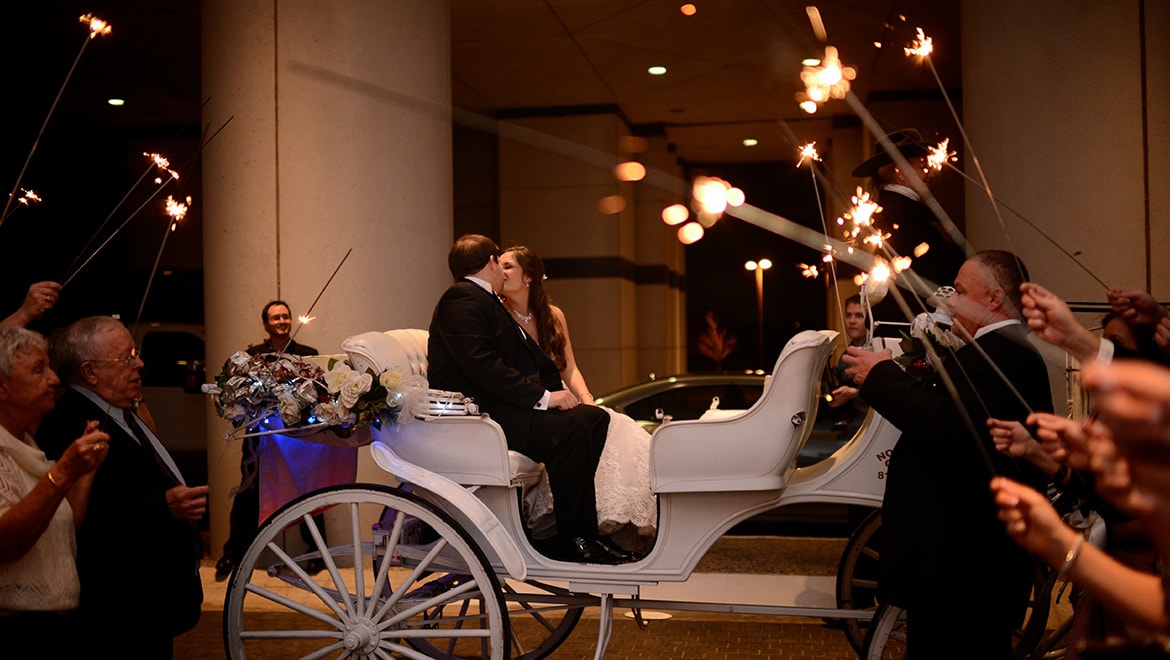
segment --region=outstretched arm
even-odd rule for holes
[[[1034,283],[1026,282],[1021,286],[1023,313],[1028,326],[1035,334],[1050,343],[1064,349],[1080,362],[1089,362],[1097,356],[1100,350],[1102,340],[1092,332],[1077,322],[1066,302],[1043,287]]]
[[[15,312],[6,318],[0,321],[0,327],[25,327],[30,323],[38,319],[54,306],[61,289],[61,285],[51,281],[33,283],[29,288],[22,306]]]
[[[1081,533],[1065,525],[1045,496],[1026,486],[1002,477],[997,477],[990,482],[1001,517],[1009,535],[1022,546],[1063,572],[1109,610],[1129,623],[1152,631],[1163,632],[1170,630],[1170,619],[1166,614],[1163,584],[1159,577],[1134,570],[1124,566],[1084,539]]]

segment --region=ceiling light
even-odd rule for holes
[[[681,5],[680,10],[684,15],[688,16],[692,16],[696,14],[697,10],[696,6],[692,3],[688,3]]]
[[[666,67],[662,66],[652,66],[648,68],[648,74],[657,76],[664,75],[667,71]]]
[[[122,106],[126,103],[122,98],[111,98],[106,101],[109,105],[117,107]]]
[[[821,64],[821,60],[818,58],[813,58],[809,57],[811,58],[806,58],[801,61],[801,65],[812,67],[818,66]]]
[[[753,147],[758,145],[758,140],[754,138],[746,138],[742,140],[743,146],[748,147]]]

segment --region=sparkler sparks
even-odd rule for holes
[[[17,201],[26,206],[30,206],[31,203],[37,203],[43,200],[32,190],[21,189],[22,195]]]
[[[881,212],[882,208],[875,202],[871,200],[869,193],[864,191],[861,187],[857,187],[854,196],[850,199],[853,205],[852,209],[837,219],[838,225],[844,225],[847,221],[852,224],[845,231],[846,241],[852,244],[861,243],[880,247],[889,234],[884,234],[873,225],[873,216]]]
[[[803,165],[806,160],[810,162],[815,161],[820,162],[821,158],[815,148],[816,143],[815,141],[801,147],[798,153],[800,157],[797,164],[798,168]]]
[[[187,212],[192,203],[192,199],[189,195],[185,198],[185,202],[180,202],[174,199],[172,196],[168,195],[165,201],[165,213],[172,218],[171,231],[175,230],[179,222],[184,219]]]
[[[801,270],[802,277],[812,279],[817,277],[819,273],[816,264],[812,265],[801,263],[796,266]]]
[[[932,147],[928,147],[927,164],[927,172],[932,169],[940,172],[947,162],[957,162],[957,153],[953,151],[948,151],[949,143],[949,138],[946,138],[936,146]]]
[[[302,315],[298,317],[298,321],[303,325],[305,325],[316,319],[318,317],[306,315]]]
[[[149,158],[154,164],[158,168],[170,174],[171,177],[176,180],[179,179],[179,173],[175,170],[169,169],[169,159],[157,153],[151,153],[143,152],[143,155]],[[155,179],[155,183],[161,183],[161,179]]]
[[[89,38],[92,39],[101,36],[109,35],[112,31],[112,26],[107,22],[91,14],[86,14],[79,17],[79,21],[83,23],[88,23],[90,32]]]
[[[825,54],[819,66],[804,66],[800,76],[805,85],[805,91],[796,93],[796,99],[807,113],[814,114],[818,105],[832,99],[843,99],[850,88],[850,81],[856,77],[856,69],[842,65],[836,47],[826,45]]]
[[[912,41],[910,46],[904,48],[906,56],[917,56],[925,58],[930,56],[933,50],[933,42],[932,38],[926,36],[922,28],[917,28],[917,37]]]

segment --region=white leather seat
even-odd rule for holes
[[[442,475],[462,485],[528,486],[539,482],[544,466],[519,453],[508,450],[506,439],[500,427],[487,416],[451,416],[437,417],[422,415],[403,422],[399,427],[375,431],[376,438],[392,447],[397,454],[411,463]],[[361,371],[369,369],[376,373],[395,368],[406,374],[426,377],[428,332],[420,329],[397,329],[385,332],[367,332],[347,338],[341,345],[355,369]]]

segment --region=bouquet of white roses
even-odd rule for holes
[[[357,428],[396,423],[406,401],[406,392],[413,388],[426,387],[425,380],[417,376],[404,376],[399,369],[391,369],[375,375],[372,371],[356,372],[346,361],[331,359],[326,371],[296,355],[268,354],[253,356],[241,351],[233,354],[225,363],[223,370],[216,378],[216,387],[209,390],[214,396],[217,413],[238,429],[248,429],[260,423],[274,413],[279,415],[286,429],[310,426],[318,428],[327,426],[340,433],[347,433]]]
[[[952,287],[940,287],[928,300],[937,310],[932,313],[921,313],[912,321],[909,335],[903,332],[901,342],[902,354],[894,358],[895,362],[907,373],[919,380],[923,380],[933,373],[942,369],[950,355],[963,346],[965,342],[951,331],[952,320],[945,301],[956,292]]]

